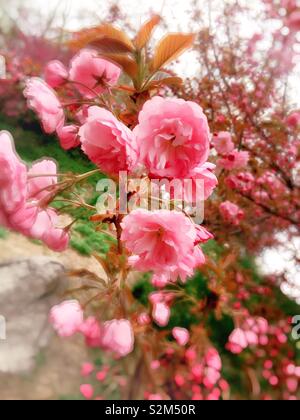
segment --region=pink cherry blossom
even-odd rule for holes
[[[203,199],[206,200],[211,196],[215,189],[218,184],[218,180],[216,176],[213,172],[215,168],[214,164],[208,162],[203,165],[195,168],[187,177],[192,179],[194,183],[193,188],[193,196],[189,195],[188,190],[185,190],[185,194],[184,197],[187,202],[194,203],[197,201],[195,200],[202,198],[197,195],[197,186],[196,182],[203,181]]]
[[[169,306],[166,303],[162,302],[158,302],[153,305],[153,307],[152,316],[156,324],[160,326],[161,327],[166,327],[169,322],[170,317],[171,313]]]
[[[288,125],[289,126],[293,128],[298,128],[296,127],[300,126],[300,111],[294,111],[287,117],[286,122]]]
[[[235,175],[230,175],[230,176],[226,178],[225,182],[226,184],[229,188],[238,190],[244,193],[246,193],[250,192],[253,188],[255,183],[255,179],[253,175],[249,172],[241,172]]]
[[[177,374],[174,376],[174,380],[175,384],[179,387],[182,387],[185,383],[185,379],[183,375],[179,374]]]
[[[290,16],[288,17],[287,24],[291,30],[295,31],[299,31],[300,29],[300,12],[299,10],[295,10],[297,11],[292,12]]]
[[[67,81],[68,77],[68,71],[64,65],[64,64],[57,60],[53,60],[47,64],[44,70],[44,77],[47,84],[54,89],[59,87],[65,83]]]
[[[39,211],[36,218],[34,223],[30,230],[30,236],[34,238],[42,241],[51,249],[56,252],[61,252],[65,250],[68,246],[70,238],[69,233],[65,230],[61,228],[57,227],[58,219],[58,215],[54,209],[48,208],[49,209]]]
[[[235,204],[230,202],[231,201],[225,201],[219,206],[219,210],[222,217],[225,221],[231,224],[235,225],[239,225],[241,221],[244,217],[244,212],[240,207]]]
[[[162,275],[153,275],[151,282],[154,287],[161,289],[165,287],[169,282],[169,276],[164,274],[160,274]]]
[[[108,369],[104,369],[100,371],[96,374],[96,379],[100,382],[104,382],[107,376],[108,371],[106,370]]]
[[[83,312],[81,307],[78,301],[72,300],[70,301],[65,301],[60,304],[55,306],[51,309],[50,316],[50,322],[60,337],[69,337],[73,336],[77,332],[78,332],[80,327],[83,322]]]
[[[106,321],[103,325],[101,342],[101,346],[105,349],[111,351],[120,357],[125,357],[133,351],[134,347],[134,337],[133,330],[131,324],[128,320],[123,319],[119,320]]]
[[[7,228],[12,229],[21,233],[29,236],[29,232],[35,221],[38,210],[35,205],[27,202],[27,168],[16,153],[14,147],[14,143],[12,138],[9,133],[3,131],[0,134],[0,160],[1,166],[0,185],[0,223]]]
[[[93,348],[100,348],[102,343],[101,338],[102,340],[102,327],[101,325],[95,317],[89,317],[81,324],[79,329],[81,334],[85,337],[86,343],[87,346]]]
[[[63,109],[54,91],[44,82],[40,79],[36,78],[31,78],[26,82],[26,86],[24,94],[28,101],[28,106],[35,111],[38,115],[42,123],[44,129],[46,133],[50,134],[61,128],[64,124],[65,118]]]
[[[210,401],[218,401],[220,399],[221,393],[219,389],[218,388],[214,388],[216,389],[213,389],[211,393],[208,395],[207,400]]]
[[[48,233],[43,237],[43,241],[48,247],[49,248],[55,252],[62,252],[66,250],[68,248],[70,240],[70,235],[68,231],[64,229],[56,227],[57,226],[53,225],[52,226]]]
[[[174,282],[179,276],[183,282],[187,277],[192,275],[195,268],[203,264],[205,260],[204,256],[200,248],[196,246],[199,240],[197,230],[195,226],[183,213],[164,210],[160,210],[152,212],[141,209],[137,209],[125,217],[122,224],[123,231],[121,239],[125,244],[126,248],[133,254],[130,260],[133,267],[141,271],[152,271],[159,276],[164,275]]]
[[[293,393],[297,391],[298,389],[298,380],[295,378],[288,378],[286,381],[287,388],[289,391],[289,392]]]
[[[215,189],[218,184],[218,180],[216,176],[213,172],[216,167],[214,164],[207,162],[201,166],[194,168],[191,172],[187,174],[184,180],[179,184],[180,188],[176,192],[171,189],[172,184],[168,183],[165,183],[166,191],[170,193],[172,198],[176,200],[180,200],[184,199],[186,204],[193,204],[199,201],[207,200],[211,196]]]
[[[265,334],[267,333],[269,328],[269,324],[267,320],[264,318],[260,317],[256,319],[257,332],[261,334]]]
[[[80,145],[78,134],[79,127],[75,125],[68,125],[58,129],[57,134],[59,138],[61,146],[64,150],[69,150],[76,147]]]
[[[0,202],[4,210],[8,213],[12,213],[24,206],[26,195],[27,169],[15,152],[13,140],[9,133],[2,131],[0,134],[0,158],[1,168],[0,183],[2,187],[0,190]]]
[[[248,163],[249,159],[249,153],[246,151],[241,151],[235,150],[230,153],[222,158],[218,160],[218,165],[227,170],[240,169],[246,167]]]
[[[7,215],[7,219],[8,223],[7,227],[26,236],[31,237],[30,233],[33,226],[36,220],[38,212],[38,208],[34,205],[28,204],[27,202],[22,206],[20,207],[11,214]]]
[[[189,332],[187,329],[178,327],[175,327],[172,331],[173,336],[177,342],[180,346],[184,346],[188,343],[190,336]]]
[[[45,160],[35,163],[29,171],[15,152],[13,141],[8,133],[2,132],[0,136],[1,149],[0,150],[0,161],[3,167],[3,172],[0,179],[2,186],[0,190],[0,221],[2,225],[32,238],[41,240],[50,248],[55,251],[60,252],[67,248],[69,241],[69,231],[57,227],[58,216],[55,210],[50,208],[43,209],[47,203],[47,197],[52,198],[48,190],[56,183],[56,165],[53,161]],[[50,175],[37,177],[36,175],[46,175]]]
[[[91,375],[94,371],[95,367],[92,363],[84,363],[81,368],[81,376],[83,377],[87,377]]]
[[[150,293],[150,295],[148,297],[150,303],[154,305],[155,304],[161,302],[165,302],[167,300],[166,297],[167,295],[161,291],[157,292]]]
[[[56,177],[57,170],[57,166],[55,162],[51,160],[44,160],[35,163],[28,172],[28,180],[27,184],[28,192],[28,197],[32,199],[41,200],[45,198],[49,197],[49,188],[50,188],[57,183],[57,175]],[[49,177],[43,176],[49,174]]]
[[[222,131],[224,132],[219,132],[213,139],[213,145],[218,153],[222,155],[227,155],[233,151],[235,146],[234,145],[231,134],[227,132]]]
[[[150,394],[147,399],[150,401],[151,400],[155,401],[156,400],[163,400],[163,397],[159,394]]]
[[[80,391],[83,396],[85,399],[90,400],[93,398],[94,394],[94,389],[92,385],[88,384],[82,384],[80,387]]]
[[[219,382],[219,386],[222,391],[224,392],[228,392],[230,388],[230,387],[227,381],[223,379],[222,378]]]
[[[211,348],[206,352],[205,357],[206,364],[210,367],[218,371],[220,371],[222,368],[222,362],[220,356],[218,352],[215,348]]]
[[[153,361],[152,361],[150,365],[152,370],[156,370],[160,368],[161,366],[161,364],[159,360],[155,360]]]
[[[120,76],[121,72],[120,68],[111,62],[99,57],[98,51],[86,49],[79,52],[72,60],[70,70],[70,80],[75,83],[75,87],[81,94],[87,98],[93,98],[107,90],[108,88],[116,85]]]
[[[255,332],[251,331],[245,331],[245,335],[248,345],[257,345],[259,341],[258,338],[257,334]]]
[[[191,362],[195,361],[197,357],[197,353],[195,349],[192,347],[191,347],[187,349],[185,353],[185,358],[190,362]]]
[[[205,370],[205,376],[203,380],[203,385],[209,389],[210,389],[214,387],[221,377],[221,375],[219,371],[214,369],[214,368],[207,367]]]
[[[210,134],[207,119],[200,106],[193,102],[185,101],[181,99],[167,98],[167,100],[157,96],[146,102],[139,116],[139,124],[134,130],[136,135],[140,153],[140,163],[144,164],[150,175],[169,178],[184,178],[197,167],[201,167],[207,160],[209,154]]]
[[[198,363],[194,365],[193,364],[191,371],[192,374],[195,380],[195,381],[199,382],[201,380],[204,373],[204,365],[202,363]]]
[[[139,325],[149,325],[151,323],[151,319],[148,313],[142,312],[144,313],[139,314],[137,321]]]
[[[102,108],[94,106],[88,109],[88,117],[86,121],[80,129],[79,134],[82,145],[82,149],[93,163],[99,166],[106,174],[116,175],[121,171],[130,171],[135,164],[137,157],[135,138],[133,134],[127,127],[114,117],[112,113]]]
[[[239,328],[236,328],[231,334],[229,338],[228,347],[228,348],[232,353],[237,354],[241,353],[248,345],[248,343],[245,334],[243,330]]]
[[[214,238],[214,235],[212,234],[206,229],[203,226],[199,225],[195,225],[196,233],[196,244],[204,243]]]
[[[0,184],[1,188],[9,185],[13,181],[16,176],[17,169],[21,170],[21,165],[23,170],[25,169],[25,165],[21,164],[20,160],[16,153],[13,140],[10,134],[5,131],[0,131],[0,163],[1,167],[0,178]]]

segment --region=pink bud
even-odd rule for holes
[[[81,376],[86,377],[87,377],[93,373],[94,369],[94,365],[90,363],[85,363],[82,365],[81,372]]]
[[[166,304],[162,302],[157,302],[159,303],[155,303],[153,309],[152,316],[157,325],[161,327],[165,327],[168,323],[170,318],[170,309]]]
[[[184,346],[188,343],[190,336],[189,332],[187,329],[178,327],[175,327],[172,332],[173,336],[177,342],[180,346]]]
[[[84,398],[86,398],[88,400],[92,399],[94,394],[94,390],[92,386],[93,385],[88,384],[84,384],[80,386],[80,391]]]

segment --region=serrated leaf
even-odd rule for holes
[[[174,33],[166,36],[160,41],[156,48],[153,59],[151,63],[150,67],[152,71],[157,71],[175,59],[192,46],[196,35],[192,34]]]
[[[93,41],[88,44],[96,48],[100,51],[104,53],[121,54],[126,54],[131,52],[132,51],[128,46],[128,45],[119,40],[105,36],[104,36],[93,40]]]
[[[158,15],[154,15],[151,19],[144,24],[138,33],[135,39],[135,45],[138,50],[140,50],[146,46],[150,39],[154,29],[158,24],[161,20],[161,17]]]
[[[138,73],[138,66],[136,62],[131,58],[127,55],[121,54],[116,54],[110,53],[112,54],[104,54],[103,57],[116,64],[122,67],[123,71],[128,74],[131,79],[135,80],[136,77]]]
[[[107,38],[112,39],[118,44],[122,44],[124,49],[128,52],[134,52],[135,48],[133,44],[129,38],[124,32],[117,28],[109,24],[104,24],[106,25],[101,25],[97,27],[92,28],[83,30],[75,34],[75,38],[68,44],[72,47],[78,48],[82,48],[89,44],[92,44],[93,42],[103,38]]]
[[[106,36],[113,39],[118,40],[123,43],[126,44],[129,49],[133,52],[135,49],[133,44],[129,37],[122,31],[119,29],[109,24],[106,24],[99,27],[99,31],[102,36]]]

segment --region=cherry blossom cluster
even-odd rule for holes
[[[269,326],[267,320],[263,318],[247,318],[243,323],[241,327],[236,329],[231,333],[227,347],[232,353],[237,354],[241,353],[243,350],[252,345],[267,345],[269,341],[267,335]]]
[[[13,140],[9,133],[1,131],[0,136],[0,158],[1,168],[0,183],[1,187],[0,194],[0,224],[5,227],[21,233],[26,236],[43,241],[49,248],[55,251],[60,252],[67,248],[69,241],[69,234],[67,229],[58,228],[58,215],[55,209],[47,206],[52,200],[53,194],[57,181],[57,168],[55,162],[51,160],[43,160],[35,163],[29,168],[23,163],[15,151]]]
[[[242,169],[246,166],[249,160],[249,153],[246,151],[240,151],[236,149],[230,133],[228,132],[221,132],[213,138],[213,144],[217,152],[221,157],[217,162],[220,167],[226,170]]]
[[[76,301],[66,301],[58,305],[53,307],[50,314],[50,321],[59,335],[64,338],[73,336],[74,334],[78,333],[82,334],[85,338],[87,345],[92,348],[100,348],[104,350],[110,351],[119,357],[123,357],[132,352],[134,345],[134,337],[131,325],[128,321],[123,319],[107,321],[103,323],[98,322],[96,318],[92,317],[84,319],[84,314],[80,304]]]

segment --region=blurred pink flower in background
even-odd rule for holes
[[[234,150],[234,142],[233,144],[231,133],[222,131],[217,134],[217,135],[213,137],[213,145],[219,154],[224,155],[226,155],[230,153]]]
[[[231,224],[235,225],[239,225],[242,220],[243,220],[244,216],[244,212],[240,207],[233,203],[229,201],[224,201],[226,202],[221,203],[219,207],[219,210],[221,215],[224,220],[225,221]]]
[[[133,351],[134,345],[134,336],[131,324],[128,320],[123,319],[119,320],[106,321],[103,325],[101,343],[102,348],[111,351],[120,357],[125,357]]]
[[[78,301],[74,300],[69,301],[65,301],[60,304],[55,306],[51,309],[50,316],[50,321],[57,333],[62,337],[69,337],[73,336],[77,332],[78,332],[80,327],[83,322],[83,311]]]
[[[94,371],[95,370],[95,366],[91,363],[87,363],[83,363],[83,364],[81,368],[81,376],[86,377],[90,376]]]
[[[82,384],[80,387],[80,391],[83,396],[85,399],[90,400],[93,398],[94,394],[94,389],[92,385],[88,384]]]
[[[180,346],[184,346],[188,343],[190,336],[189,332],[187,329],[178,327],[175,327],[172,331],[173,336],[177,342]]]
[[[166,303],[162,302],[156,302],[158,303],[154,303],[153,307],[152,316],[156,324],[160,326],[160,327],[164,327],[169,323],[170,315],[171,317],[171,312],[169,307]]]
[[[28,107],[34,110],[38,115],[42,123],[44,129],[46,133],[50,134],[61,128],[64,124],[65,118],[63,109],[60,102],[55,93],[45,82],[38,78],[31,78],[27,80],[25,89],[24,94],[28,101]]]
[[[227,170],[240,169],[244,168],[248,164],[249,158],[249,153],[246,151],[242,151],[234,150],[227,155],[218,160],[218,164],[223,168]]]
[[[294,128],[299,126],[300,124],[300,112],[298,111],[294,111],[287,117],[286,122],[290,127]]]

